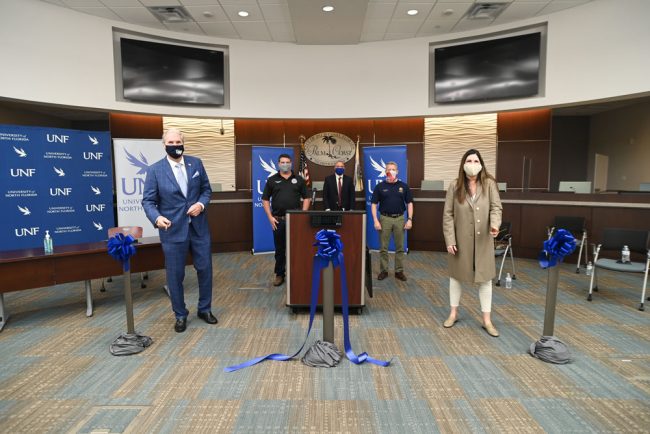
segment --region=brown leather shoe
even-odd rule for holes
[[[389,274],[385,271],[383,271],[379,273],[377,277],[377,280],[384,280],[388,275]]]
[[[492,323],[488,324],[484,324],[483,323],[482,328],[486,330],[486,331],[490,336],[497,337],[499,336],[499,333]]]
[[[396,278],[401,281],[407,281],[407,278],[403,272],[396,272],[395,275]]]
[[[283,284],[285,279],[284,276],[276,275],[275,280],[274,278],[273,286],[279,286]]]
[[[451,317],[451,316],[443,322],[443,327],[447,328],[451,328],[457,322],[457,318]]]

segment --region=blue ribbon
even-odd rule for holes
[[[383,361],[370,357],[366,352],[356,355],[352,349],[349,336],[349,320],[348,291],[344,260],[342,251],[343,245],[336,231],[322,229],[316,235],[316,242],[313,246],[318,246],[318,250],[314,257],[312,275],[312,286],[310,308],[310,319],[307,334],[304,341],[299,350],[292,355],[277,354],[277,353],[255,358],[238,365],[226,367],[224,372],[231,372],[254,365],[268,359],[282,361],[293,359],[302,351],[305,346],[312,327],[318,302],[321,271],[328,266],[331,260],[334,267],[341,266],[342,306],[344,333],[344,350],[349,360],[356,364],[367,362],[382,366],[389,366],[391,361]]]
[[[130,258],[135,254],[136,250],[134,244],[135,239],[131,234],[125,235],[121,233],[116,233],[113,237],[109,239],[107,244],[108,250],[108,254],[122,263],[124,271],[129,271],[130,267]]]
[[[553,234],[551,238],[545,241],[543,245],[543,250],[539,255],[538,259],[541,267],[545,269],[557,265],[557,263],[562,262],[564,258],[572,253],[576,248],[576,241],[571,232],[564,229],[557,229]]]

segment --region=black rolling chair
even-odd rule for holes
[[[592,302],[592,292],[598,290],[597,281],[597,270],[600,268],[619,272],[644,273],[644,276],[639,310],[643,311],[648,277],[648,272],[650,265],[650,231],[642,230],[619,229],[607,228],[603,234],[603,242],[596,247],[594,255],[594,266],[592,275],[590,281],[589,292],[587,300]],[[647,257],[645,263],[641,262],[636,262],[620,263],[620,251],[625,244],[629,247],[630,251],[644,254]],[[601,248],[616,251],[618,259],[600,258]]]
[[[572,234],[576,240],[576,245],[579,249],[578,258],[576,268],[576,273],[580,274],[580,266],[583,250],[584,252],[584,263],[586,268],[588,261],[588,247],[587,239],[588,239],[586,227],[586,221],[584,217],[560,216],[556,216],[552,227],[548,228],[548,234],[549,240],[556,228],[560,229],[564,229],[572,233]]]
[[[504,264],[509,252],[512,265],[512,279],[516,280],[514,257],[512,247],[511,222],[502,222],[497,235],[494,240],[495,246],[495,257],[502,257],[497,280],[495,284],[497,286],[501,286],[501,278],[504,266]]]

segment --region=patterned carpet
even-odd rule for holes
[[[358,367],[345,359],[334,369],[310,368],[297,361],[264,363],[235,373],[224,373],[224,367],[273,352],[293,352],[299,348],[307,329],[308,313],[293,314],[285,305],[285,288],[271,287],[273,257],[236,253],[214,255],[214,312],[221,322],[215,327],[195,318],[196,278],[192,268],[187,272],[187,302],[192,312],[186,333],[175,334],[169,301],[161,288],[164,283],[164,272],[151,272],[147,288],[139,290],[138,276],[132,276],[137,330],[153,338],[154,344],[138,356],[114,357],[107,351],[111,342],[126,328],[120,276],[107,285],[107,292],[99,292],[100,281],[94,281],[95,314],[86,319],[83,282],[6,294],[5,301],[12,317],[0,337],[0,433],[114,432],[313,433],[551,432],[650,432],[650,312],[637,311],[642,276],[602,272],[593,303],[586,302],[587,276],[573,273],[571,265],[561,266],[555,334],[569,345],[575,360],[570,365],[549,365],[525,354],[530,344],[541,336],[547,273],[530,260],[519,260],[513,288],[494,287],[494,321],[502,337],[492,338],[481,329],[477,291],[466,290],[461,301],[461,320],[450,330],[441,326],[449,311],[445,255],[432,252],[412,252],[406,260],[407,283],[397,282],[392,276],[375,284],[375,298],[369,299],[362,315],[351,317],[351,337],[354,350],[394,362],[387,368],[365,364]],[[343,348],[341,321],[337,314],[336,337],[338,348]],[[320,319],[309,341],[322,337]],[[372,255],[376,276],[378,256]]]

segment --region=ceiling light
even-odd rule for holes
[[[334,9],[334,7],[330,5],[325,5],[327,6],[323,6],[322,9],[325,12],[332,12]]]
[[[239,11],[238,14],[241,17],[247,17],[249,16],[249,12],[245,11],[241,10],[243,11]]]
[[[407,11],[407,14],[411,16],[417,15],[419,11],[415,9],[412,9]]]
[[[448,16],[453,14],[454,12],[454,10],[452,9],[446,9],[443,13],[443,15]]]

